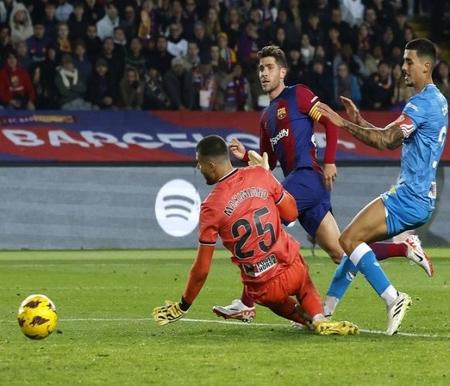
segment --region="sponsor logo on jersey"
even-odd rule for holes
[[[272,254],[273,255],[270,255],[258,262],[253,264],[242,264],[242,267],[244,271],[248,276],[255,277],[259,276],[273,267],[278,263],[276,256]]]
[[[270,142],[273,150],[278,141],[285,137],[289,136],[289,129],[281,129],[275,137],[270,138]]]
[[[280,120],[284,119],[287,115],[287,112],[285,107],[280,107],[282,108],[277,109],[277,118]]]

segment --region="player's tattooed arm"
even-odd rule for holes
[[[388,149],[391,150],[395,149],[401,145],[404,138],[403,131],[397,123],[393,123],[384,128],[368,127],[364,127],[348,121],[344,120],[343,121],[341,126],[354,136],[364,143],[372,147],[382,150]]]
[[[383,150],[386,149],[394,149],[400,146],[404,138],[403,130],[400,125],[401,119],[393,122],[384,128],[379,128],[372,126],[374,125],[366,127],[346,120],[327,105],[323,103],[319,103],[317,108],[321,115],[327,118],[337,126],[345,129],[354,136],[364,143],[372,147]]]

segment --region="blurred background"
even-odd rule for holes
[[[277,44],[286,52],[289,62],[288,84],[305,83],[324,101],[340,111],[339,94],[352,98],[369,121],[382,127],[397,117],[414,90],[405,86],[401,71],[404,44],[416,37],[428,37],[438,45],[439,59],[434,72],[434,81],[446,98],[450,99],[450,1],[424,0],[253,0],[174,0],[66,1],[40,0],[28,1],[0,0],[0,198],[2,218],[0,224],[0,249],[181,248],[196,247],[199,204],[211,190],[194,167],[195,145],[205,135],[218,134],[227,139],[238,138],[250,149],[259,149],[259,115],[269,101],[260,88],[256,70],[256,52],[266,44]],[[378,151],[363,145],[341,131],[337,154],[338,178],[332,197],[334,213],[342,229],[361,207],[394,184],[399,172],[399,151]],[[450,231],[448,227],[450,189],[445,181],[450,158],[450,150],[446,148],[438,172],[438,207],[431,222],[418,231],[426,246],[443,246],[450,244]],[[325,146],[325,134],[319,124],[315,138],[320,160]],[[304,231],[296,224],[290,229],[294,235],[308,246]]]

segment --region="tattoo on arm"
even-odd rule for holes
[[[384,128],[377,128],[372,125],[369,127],[363,127],[345,120],[343,127],[350,133],[364,143],[372,147],[382,150],[388,149],[392,150],[398,147],[402,144],[404,138],[403,133],[399,125],[395,123],[391,124]]]

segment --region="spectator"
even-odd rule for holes
[[[243,74],[242,68],[240,64],[236,63],[234,65],[231,73],[221,79],[220,84],[221,91],[222,109],[229,112],[240,111],[248,111],[252,109],[252,105],[250,89],[250,84]]]
[[[124,62],[125,58],[123,57],[121,52],[116,51],[114,43],[112,38],[110,37],[104,39],[102,46],[102,49],[100,57],[106,60],[108,64],[109,71],[113,79],[117,80],[122,78],[124,67]]]
[[[194,40],[199,48],[199,54],[201,61],[207,61],[210,51],[210,49],[213,44],[212,39],[207,36],[205,30],[205,25],[201,22],[197,22],[194,27],[194,35],[193,42]]]
[[[0,26],[0,68],[4,66],[6,55],[12,50],[13,50],[11,42],[10,29],[8,25],[4,25]]]
[[[87,56],[86,51],[85,43],[81,40],[79,40],[74,42],[74,50],[73,61],[74,65],[79,72],[79,73],[86,82],[89,82],[92,75],[92,63]]]
[[[285,32],[289,45],[292,47],[298,46],[300,42],[300,30],[298,30],[295,24],[288,19],[287,10],[281,9],[278,14],[277,19],[273,26],[274,31],[277,31],[278,28],[283,28]]]
[[[74,9],[74,7],[66,0],[59,0],[59,4],[56,9],[56,13],[55,15],[57,20],[61,22],[67,22]]]
[[[209,39],[214,40],[217,34],[221,32],[222,28],[220,23],[218,14],[217,10],[213,8],[209,8],[206,17],[204,21],[205,30],[205,34]]]
[[[56,18],[56,8],[54,3],[49,1],[45,5],[45,16],[43,20],[45,27],[46,35],[52,43],[55,43],[56,39],[57,29],[59,22]]]
[[[392,51],[395,44],[394,38],[394,34],[392,29],[390,26],[386,26],[384,30],[380,44],[382,48],[384,57],[388,57],[391,56]]]
[[[62,110],[91,110],[91,103],[86,101],[85,98],[87,87],[85,80],[74,66],[72,58],[70,54],[64,54],[62,58],[62,67],[57,72],[55,83]]]
[[[196,42],[189,42],[188,45],[187,53],[186,55],[182,57],[183,61],[184,68],[187,70],[191,70],[195,67],[197,67],[200,63],[199,50]]]
[[[303,83],[310,87],[314,92],[320,99],[322,101],[328,104],[332,105],[334,98],[334,90],[330,86],[333,82],[331,71],[325,64],[323,60],[316,57],[313,61],[311,69],[305,72],[303,79]],[[316,50],[316,55],[319,50]]]
[[[166,31],[170,23],[171,15],[172,17],[171,6],[171,1],[169,0],[161,0],[157,3],[159,3],[158,7],[156,9],[156,23],[159,27],[160,29],[161,30],[157,32],[161,32]]]
[[[216,77],[223,77],[229,72],[228,69],[227,63],[221,58],[220,54],[220,50],[218,46],[214,44],[211,48],[210,53],[210,59],[209,63],[211,64],[212,70]]]
[[[125,58],[128,53],[127,44],[128,43],[125,31],[122,27],[115,27],[113,35],[114,49],[121,57]]]
[[[338,66],[336,75],[334,81],[334,102],[333,104],[336,109],[343,109],[342,103],[339,96],[344,96],[353,100],[354,103],[358,106],[360,105],[362,97],[361,96],[361,88],[356,77],[349,72],[349,68],[346,62],[341,62]]]
[[[174,58],[167,50],[167,40],[165,36],[161,35],[157,37],[155,49],[149,53],[148,57],[148,61],[149,67],[156,68],[164,77],[164,73],[170,69],[172,60]]]
[[[333,73],[336,75],[339,64],[346,63],[351,74],[355,75],[360,79],[366,79],[370,74],[367,68],[362,60],[358,55],[354,54],[352,46],[346,42],[342,47],[339,53],[335,57],[333,61]]]
[[[301,60],[307,67],[312,60],[314,56],[315,52],[315,47],[311,45],[308,34],[302,34],[301,39],[301,46],[300,50],[301,54]]]
[[[286,32],[283,27],[278,27],[277,29],[276,27],[275,35],[272,40],[272,44],[277,46],[281,48],[284,52],[288,52],[291,48],[291,46],[286,36]]]
[[[21,3],[16,3],[10,15],[9,24],[11,32],[11,41],[13,45],[18,42],[26,40],[33,35],[33,27],[30,15],[28,11],[25,6]]]
[[[392,67],[387,61],[380,61],[377,68],[377,72],[372,75],[364,84],[364,107],[373,110],[388,110],[392,108],[391,102],[394,91],[395,84],[392,75]]]
[[[324,41],[324,31],[320,24],[320,20],[317,14],[313,13],[311,13],[308,17],[304,32],[308,35],[310,41],[313,46],[316,46],[323,43]]]
[[[172,56],[177,57],[181,57],[187,55],[187,48],[188,44],[187,40],[182,37],[182,25],[179,23],[171,23],[169,29],[169,35],[167,41],[167,50]]]
[[[199,87],[196,91],[196,98],[197,100],[196,107],[203,111],[211,111],[215,110],[218,85],[218,83],[210,62],[205,62],[200,64],[199,69]]]
[[[184,62],[181,58],[173,58],[171,69],[166,72],[163,76],[163,84],[171,103],[171,108],[175,110],[181,110],[192,109],[194,105],[194,94],[192,76],[192,71],[185,69]]]
[[[342,20],[342,13],[340,9],[341,8],[333,8],[331,12],[331,26],[335,27],[339,32],[340,38],[342,43],[351,43],[353,40],[352,34],[352,30],[350,26],[346,21]]]
[[[413,95],[412,88],[406,86],[405,80],[403,74],[400,64],[396,64],[393,69],[392,73],[394,82],[394,89],[393,94],[391,99],[392,111],[396,111],[401,112],[409,99]]]
[[[438,65],[436,71],[435,79],[436,85],[444,96],[445,96],[448,102],[450,102],[450,83],[449,66],[447,62],[445,61],[441,61]]]
[[[193,38],[193,29],[195,24],[198,20],[198,16],[197,9],[196,0],[186,0],[185,3],[184,13],[183,17],[184,21],[183,22],[183,28],[185,35],[188,39],[189,40]]]
[[[227,34],[229,42],[229,47],[235,50],[237,50],[239,39],[242,33],[241,21],[241,17],[237,8],[231,7],[233,8],[229,8],[225,17],[225,21],[224,32]]]
[[[118,27],[120,22],[118,14],[118,11],[114,3],[108,3],[105,7],[105,16],[97,22],[97,34],[99,38],[103,41],[106,37],[113,37],[114,28]]]
[[[300,12],[300,1],[298,0],[288,0],[288,7],[286,8],[288,19],[289,20],[293,23],[293,25],[298,33],[299,35],[302,30],[302,16]]]
[[[27,39],[27,45],[29,49],[30,56],[33,62],[37,63],[45,60],[47,46],[50,44],[50,39],[46,35],[45,26],[42,21],[38,21],[34,23],[34,33],[31,37]]]
[[[29,75],[26,70],[18,66],[17,54],[13,51],[10,51],[7,55],[6,63],[0,71],[0,101],[4,107],[15,109],[22,109],[35,110],[35,91]]]
[[[132,67],[127,67],[125,70],[124,75],[120,82],[120,90],[121,106],[127,110],[138,110],[142,109],[143,104],[144,92],[144,85],[139,76],[137,70]]]
[[[245,75],[251,71],[253,72],[257,61],[258,43],[258,37],[257,28],[255,24],[249,21],[246,26],[246,27],[240,38],[238,46],[238,56],[241,64],[243,68]]]
[[[75,41],[76,40],[85,39],[86,33],[88,26],[88,22],[84,12],[84,3],[76,3],[73,12],[69,17],[67,22],[69,30],[70,38]]]
[[[220,57],[226,66],[226,72],[230,72],[234,66],[237,62],[237,56],[235,50],[234,50],[228,46],[228,37],[226,33],[222,32],[217,35],[217,42],[219,49],[219,53]]]
[[[55,82],[57,62],[56,61],[56,51],[55,47],[49,46],[46,51],[46,55],[45,60],[37,63],[32,72],[32,79],[36,92],[36,107],[39,109],[55,109],[59,108],[59,103],[57,99],[57,94]]]
[[[96,0],[85,0],[85,15],[88,22],[88,23],[92,23],[95,24],[104,17],[105,13],[104,7]]]
[[[359,26],[362,22],[364,17],[364,12],[365,8],[361,0],[340,0],[340,4],[342,16],[342,20],[348,23],[351,27],[355,27]]]
[[[164,89],[163,82],[161,75],[156,68],[150,67],[147,71],[145,75],[144,84],[144,109],[157,110],[165,110],[170,108],[170,101]]]
[[[295,49],[290,50],[288,54],[288,61],[289,69],[286,78],[285,83],[290,86],[300,83],[303,76],[304,71],[305,67],[304,62],[302,62],[302,57],[299,49],[293,48]]]
[[[16,0],[7,0],[3,1],[0,1],[0,23],[7,23],[9,20],[13,9],[17,2]]]
[[[125,8],[124,17],[121,23],[121,26],[124,30],[127,40],[129,41],[134,37],[138,36],[138,24],[139,24],[138,20],[136,16],[136,11],[134,7],[132,5],[128,4]]]
[[[95,24],[91,24],[87,26],[86,36],[84,39],[87,55],[92,64],[94,63],[99,55],[102,49],[102,43],[100,39],[97,35],[97,28]]]
[[[136,37],[131,40],[130,44],[130,48],[127,54],[125,61],[125,66],[134,68],[138,72],[140,79],[144,79],[144,77],[146,70],[146,60],[144,55],[142,52],[142,44],[140,40]]]
[[[66,53],[71,53],[72,51],[72,44],[69,38],[69,30],[68,26],[66,22],[60,22],[57,28],[56,45],[58,52],[59,55],[62,55]]]
[[[17,55],[18,67],[20,67],[24,69],[28,72],[29,72],[29,74],[33,64],[33,61],[29,54],[27,43],[23,41],[19,42],[15,45],[15,50]]]
[[[139,26],[138,31],[138,37],[141,39],[149,39],[159,34],[158,26],[157,21],[157,12],[155,8],[154,9],[154,4],[152,0],[146,0],[143,4],[140,14]]]
[[[97,60],[94,73],[88,87],[88,98],[95,108],[102,109],[111,109],[115,107],[117,102],[117,94],[115,84],[115,80],[112,78],[108,68],[108,63],[103,59],[101,58]]]

